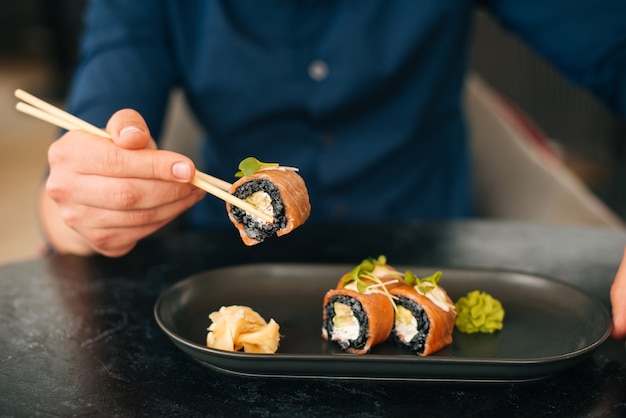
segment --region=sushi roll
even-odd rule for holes
[[[408,349],[421,356],[426,356],[435,352],[452,343],[452,337],[456,316],[454,305],[444,289],[439,286],[426,286],[401,284],[389,288],[389,292],[393,295],[396,306],[396,311],[394,325],[391,335],[392,340],[398,345]]]
[[[386,288],[387,282],[398,282],[393,276],[398,273],[387,265],[385,257],[381,256],[377,259],[370,259],[364,260],[354,269],[341,277],[336,288],[328,291],[324,298],[323,306],[322,337],[327,340],[337,342],[342,349],[355,354],[364,354],[370,351],[373,346],[388,339],[394,323],[394,304],[391,296]]]
[[[325,340],[337,342],[343,350],[356,354],[364,354],[369,352],[373,346],[388,339],[394,323],[394,307],[387,295],[379,293],[361,293],[357,291],[343,288],[329,290],[324,297],[322,336]]]
[[[420,279],[410,271],[403,273],[388,265],[384,256],[380,256],[376,259],[365,259],[356,268],[342,276],[336,288],[327,292],[324,298],[322,337],[327,340],[336,342],[345,350],[352,353],[361,354],[369,352],[373,346],[390,338],[397,344],[421,356],[429,355],[452,343],[452,334],[454,329],[456,316],[455,306],[443,288],[437,284],[443,275],[439,271],[430,276]]]
[[[302,224],[308,219],[311,208],[307,189],[303,180],[293,168],[279,167],[265,168],[250,175],[244,176],[231,185],[229,192],[233,195],[255,206],[262,211],[273,217],[274,223],[269,223],[234,206],[229,203],[226,204],[229,218],[238,230],[244,243],[249,246],[255,245],[275,234],[279,236],[287,234]]]

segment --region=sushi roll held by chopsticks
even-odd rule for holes
[[[227,207],[230,219],[240,231],[241,236],[247,245],[255,245],[274,233],[280,236],[288,233],[306,221],[310,212],[308,192],[301,177],[296,174],[297,169],[264,163],[250,157],[242,161],[240,168],[243,178],[234,185],[197,170],[189,183],[227,202]],[[105,139],[111,139],[111,135],[106,131],[74,116],[20,89],[15,89],[15,96],[22,101],[16,104],[17,110],[67,130],[82,130]]]
[[[240,171],[235,175],[241,178],[230,186],[229,193],[251,204],[272,218],[274,222],[269,222],[226,202],[228,214],[231,221],[239,231],[243,242],[249,246],[255,245],[274,235],[281,236],[287,234],[305,222],[309,217],[311,208],[307,189],[303,179],[297,173],[297,168],[281,166],[275,163],[263,163],[252,157],[248,157],[241,162],[239,166]]]

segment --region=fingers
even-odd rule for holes
[[[65,224],[76,231],[88,241],[95,251],[110,257],[117,257],[125,254],[132,249],[139,240],[153,233],[171,221],[181,213],[202,199],[203,193],[192,192],[184,198],[160,206],[143,209],[132,209],[124,211],[103,209],[98,207],[79,205],[66,205],[61,210],[61,215]]]
[[[156,146],[151,137],[150,132],[142,116],[136,111],[132,109],[123,109],[116,112],[109,120],[107,124],[106,130],[111,134],[113,142],[119,147],[131,150],[134,149],[151,148],[155,150]]]
[[[63,211],[62,215],[67,224],[72,227],[77,227],[82,223],[89,222],[89,228],[98,229],[114,228],[125,229],[136,227],[144,227],[159,224],[163,222],[171,220],[202,199],[202,196],[194,193],[183,199],[160,206],[144,209],[134,209],[126,211],[113,210],[109,210],[88,206],[76,205],[71,209]]]
[[[612,286],[610,294],[613,316],[613,325],[611,337],[615,339],[621,339],[626,337],[626,247],[625,247],[623,257]]]
[[[79,131],[73,131],[67,133],[51,145],[48,152],[49,165],[53,170],[58,167],[68,172],[85,175],[97,175],[106,177],[154,179],[179,182],[190,182],[195,172],[195,166],[189,158],[174,152],[149,148],[133,149],[127,149],[118,146],[108,139],[96,137]]]
[[[46,185],[48,195],[58,202],[66,202],[89,207],[97,207],[104,210],[118,210],[122,211],[135,210],[145,210],[158,207],[168,203],[185,199],[194,193],[197,198],[206,194],[193,185],[155,180],[137,179],[123,179],[93,175],[80,175],[72,177],[60,174],[61,175],[50,176]]]
[[[189,158],[171,151],[158,150],[142,117],[135,111],[125,109],[112,116],[106,127],[112,138],[104,138],[78,130],[68,132],[50,146],[48,154],[50,172],[46,186],[47,193],[58,209],[55,215],[65,227],[65,231],[73,231],[97,252],[111,257],[123,255],[134,247],[137,241],[156,231],[201,199],[206,193],[189,184],[195,173],[195,166]]]

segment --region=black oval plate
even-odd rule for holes
[[[506,312],[503,331],[492,334],[464,334],[455,329],[453,344],[428,357],[419,357],[395,345],[390,341],[375,346],[368,355],[345,354],[335,343],[324,341],[321,336],[322,305],[324,294],[336,285],[340,276],[354,267],[347,265],[308,264],[257,264],[211,270],[191,277],[172,286],[161,295],[155,305],[154,312],[157,323],[179,348],[205,366],[233,374],[263,377],[371,379],[474,382],[499,382],[535,380],[555,374],[579,362],[609,336],[611,328],[610,316],[606,306],[583,292],[567,284],[530,274],[496,270],[431,268],[410,266],[397,267],[402,271],[408,268],[419,276],[428,275],[437,270],[444,272],[440,283],[454,301],[473,290],[486,291],[501,301]],[[211,324],[208,315],[222,306],[235,305],[249,306],[268,320],[273,317],[278,323],[282,337],[276,354],[250,354],[212,349],[205,346],[207,327]]]

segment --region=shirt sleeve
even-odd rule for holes
[[[175,81],[175,66],[171,58],[172,54],[168,45],[167,22],[161,1],[94,0],[89,3],[85,13],[83,35],[80,47],[80,55],[68,99],[68,106],[69,111],[97,126],[104,127],[112,114],[121,108],[132,108],[140,112],[146,121],[155,140],[159,137],[170,91]]]
[[[509,30],[520,37],[536,51],[558,68],[570,82],[586,87],[596,96],[626,120],[626,2],[622,0],[523,0],[487,0],[483,2],[504,28]]]

